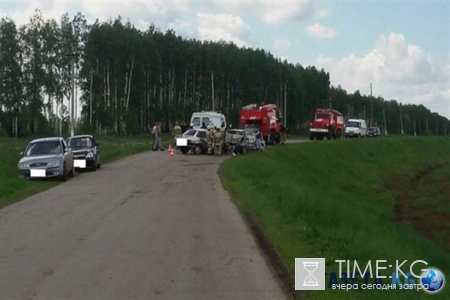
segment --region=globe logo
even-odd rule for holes
[[[429,292],[436,292],[440,290],[443,287],[444,283],[444,278],[443,274],[439,271],[435,269],[429,269],[423,273],[421,278],[421,282],[423,286],[427,285],[429,287],[425,289],[425,290]]]

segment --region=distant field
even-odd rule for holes
[[[23,151],[30,139],[26,138],[14,139],[16,138],[6,138],[0,137],[0,208],[22,199],[25,197],[52,187],[60,183],[58,180],[31,181],[18,177],[17,166],[19,158],[19,152]],[[140,136],[136,137],[99,137],[102,156],[102,164],[107,163],[137,153],[150,150],[151,146],[151,139],[147,136]],[[163,140],[164,146],[167,146],[170,139],[170,135],[164,135]]]
[[[287,145],[256,155],[242,156],[225,162],[221,167],[220,173],[224,184],[241,210],[255,219],[266,236],[273,245],[290,273],[290,282],[294,284],[294,258],[326,257],[327,283],[330,283],[330,273],[338,271],[337,259],[356,260],[365,264],[369,260],[385,259],[389,261],[402,260],[412,261],[421,259],[440,269],[447,277],[446,288],[432,299],[450,299],[450,255],[449,250],[450,202],[450,138],[416,138],[386,138],[328,141]],[[296,293],[300,299],[428,299],[432,297],[422,291],[377,291],[371,290],[347,291],[328,289],[324,291]],[[401,195],[407,195],[407,202],[402,201]],[[385,275],[389,276],[394,270],[390,269]],[[384,280],[387,285],[393,282]]]

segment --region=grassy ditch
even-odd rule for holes
[[[273,246],[290,274],[289,282],[294,283],[294,258],[326,257],[326,284],[345,283],[341,280],[333,281],[331,272],[338,273],[338,265],[335,260],[356,260],[363,266],[370,260],[386,260],[390,262],[407,260],[411,262],[420,259],[441,270],[450,280],[450,255],[447,248],[449,219],[442,216],[448,212],[450,198],[448,187],[450,173],[447,167],[440,169],[439,173],[431,173],[422,179],[416,178],[431,166],[448,164],[450,160],[450,138],[387,138],[331,141],[287,145],[256,155],[242,156],[225,162],[221,167],[220,172],[224,185],[230,192],[241,211],[256,220],[264,234]],[[422,291],[409,291],[403,290],[389,291],[367,290],[349,291],[335,290],[328,288],[324,291],[316,291],[297,293],[298,298],[317,299],[426,299],[431,296]],[[424,218],[439,218],[442,223],[428,229],[440,229],[434,236],[426,236],[418,230],[418,225],[406,216],[424,213]],[[400,203],[405,190],[412,195],[408,212]],[[450,286],[435,295],[434,299],[450,299]],[[396,186],[391,184],[393,179],[408,182]],[[434,207],[424,211],[422,205],[426,201]],[[383,275],[389,276],[396,270],[389,268]],[[423,266],[418,264],[414,271],[418,272]],[[382,282],[389,285],[393,280],[387,279]],[[432,196],[440,189],[438,198]],[[370,277],[368,283],[375,283]]]

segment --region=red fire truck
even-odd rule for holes
[[[251,104],[242,108],[240,112],[239,123],[241,127],[250,126],[259,126],[261,132],[265,142],[269,144],[280,143],[280,123],[276,113],[277,106],[273,104],[263,104],[258,107],[257,104]]]
[[[314,120],[310,124],[310,140],[315,140],[313,139],[321,140],[325,137],[328,139],[340,138],[344,130],[344,118],[342,114],[337,110],[317,108],[315,114]]]

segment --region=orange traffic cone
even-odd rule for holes
[[[169,157],[173,157],[174,156],[174,152],[171,146],[169,145],[168,151]]]

